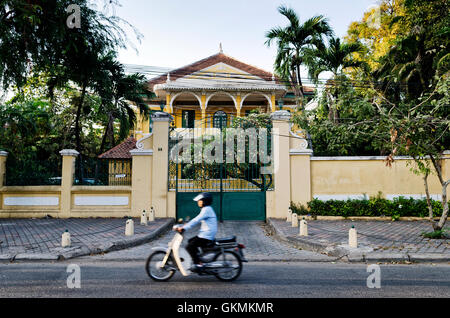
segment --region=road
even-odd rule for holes
[[[169,282],[159,283],[151,281],[145,273],[143,261],[77,261],[73,260],[59,263],[40,263],[0,264],[0,297],[87,297],[154,298],[159,297],[182,298],[224,297],[229,298],[268,298],[281,297],[285,298],[326,297],[450,297],[450,265],[380,265],[381,275],[381,288],[367,288],[367,279],[369,275],[366,264],[282,262],[257,262],[245,264],[243,273],[237,281],[230,283],[221,282],[213,277],[197,276],[182,277],[178,272]],[[66,273],[69,264],[76,264],[80,267],[81,277],[81,288],[67,288],[67,279],[72,272]]]
[[[440,264],[380,265],[380,288],[368,288],[367,281],[372,272],[367,272],[367,264],[343,263],[321,254],[296,249],[273,238],[261,222],[227,222],[220,225],[218,237],[237,234],[239,242],[246,245],[245,253],[250,262],[244,264],[244,271],[237,281],[230,283],[220,282],[214,277],[196,275],[184,277],[178,272],[169,282],[158,283],[151,280],[144,271],[145,260],[154,246],[166,245],[174,234],[170,232],[166,233],[153,242],[133,248],[101,255],[78,258],[62,262],[10,263],[0,263],[0,297],[46,297],[69,298],[73,297],[90,298],[116,297],[121,298],[229,298],[280,298],[337,297],[342,298],[365,297],[450,297],[450,264]],[[67,269],[72,263],[80,268],[80,288],[69,288],[67,284],[68,277],[74,273]]]

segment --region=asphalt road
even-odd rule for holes
[[[108,261],[74,260],[59,263],[24,263],[0,264],[0,297],[52,297],[68,298],[72,297],[91,298],[115,297],[126,298],[155,298],[159,297],[180,298],[207,298],[211,297],[228,298],[275,298],[334,297],[345,298],[360,297],[364,298],[381,297],[450,297],[450,265],[439,264],[433,265],[424,264],[416,265],[380,265],[381,288],[367,288],[368,273],[366,264],[327,263],[283,262],[256,262],[244,264],[243,274],[237,281],[230,283],[219,282],[215,277],[201,276],[182,277],[178,272],[169,282],[160,283],[154,282],[146,275],[143,261]],[[67,279],[73,272],[66,272],[69,264],[78,264],[81,273],[80,288],[67,288]]]

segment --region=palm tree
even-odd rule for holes
[[[266,45],[270,47],[273,41],[277,41],[278,49],[274,65],[275,71],[284,81],[289,82],[294,91],[297,102],[297,106],[303,107],[303,103],[304,91],[300,72],[300,68],[304,61],[304,53],[307,48],[313,48],[319,46],[323,41],[323,36],[331,36],[333,32],[326,19],[321,15],[315,16],[307,20],[302,25],[298,16],[294,10],[281,5],[278,9],[279,13],[286,17],[289,21],[289,25],[285,27],[277,27],[273,28],[266,33]]]
[[[341,43],[341,39],[337,38],[331,37],[327,47],[319,43],[315,49],[305,49],[305,63],[308,67],[310,77],[317,83],[320,75],[324,72],[332,72],[332,78],[326,82],[333,88],[332,98],[335,102],[331,101],[328,107],[329,113],[329,119],[337,123],[339,116],[337,107],[337,103],[339,96],[339,82],[347,78],[343,72],[347,68],[364,67],[364,62],[355,60],[352,58],[352,54],[362,51],[364,47],[361,43],[356,42],[350,43]]]
[[[145,101],[146,98],[151,98],[155,95],[147,88],[147,81],[144,75],[140,74],[134,74],[126,75],[122,65],[116,60],[114,54],[105,59],[103,68],[105,74],[102,76],[103,80],[97,83],[98,86],[96,90],[102,98],[102,102],[99,110],[106,115],[107,121],[99,153],[103,153],[108,138],[109,138],[111,146],[115,147],[114,126],[115,121],[118,120],[120,124],[119,133],[119,139],[121,140],[125,138],[130,130],[134,125],[136,121],[136,117],[133,105],[137,107],[139,111],[144,117],[148,118],[149,114],[149,108]]]

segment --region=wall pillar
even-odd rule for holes
[[[290,204],[291,195],[290,172],[290,157],[289,153],[290,147],[289,136],[290,130],[289,121],[291,116],[289,112],[283,110],[281,111],[276,111],[270,115],[273,123],[272,135],[273,149],[273,164],[274,169],[273,173],[274,181],[273,208],[272,210],[267,211],[267,217],[278,218],[285,218],[287,214]]]
[[[153,125],[153,157],[151,183],[151,193],[152,205],[155,209],[155,217],[168,217],[168,162],[169,158],[168,153],[169,126],[173,118],[170,114],[162,112],[157,112],[152,115]]]
[[[136,217],[140,216],[143,210],[149,211],[152,205],[152,176],[153,154],[153,149],[136,149],[130,151],[132,158],[132,170],[133,168],[132,178],[131,211],[131,216]]]
[[[6,173],[6,162],[8,154],[8,152],[4,151],[0,151],[0,187],[2,187],[4,185]],[[1,202],[0,205],[1,207]]]
[[[60,218],[69,218],[71,214],[71,207],[72,203],[71,190],[72,188],[75,169],[75,162],[76,158],[79,154],[79,152],[75,150],[71,149],[65,149],[59,152],[62,157],[62,173],[60,201]]]

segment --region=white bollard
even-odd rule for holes
[[[308,233],[307,222],[304,217],[300,222],[300,231],[299,235],[302,236],[308,236]]]
[[[292,219],[292,211],[290,207],[288,210],[288,212],[286,222],[293,222],[291,221]]]
[[[357,232],[354,226],[352,226],[352,227],[349,231],[349,246],[352,248],[357,248]]]
[[[298,227],[298,217],[296,213],[292,213],[292,219],[291,223],[292,227]]]
[[[155,214],[153,206],[152,206],[149,212],[148,213],[148,220],[149,222],[153,222],[155,218]]]
[[[71,239],[70,234],[67,229],[62,235],[62,240],[61,245],[63,248],[68,247],[72,246],[71,245]]]
[[[126,236],[130,236],[134,235],[134,221],[132,219],[128,219],[126,222],[126,226],[125,233]]]
[[[145,225],[146,227],[147,223],[147,215],[144,209],[143,212],[141,216],[140,224],[143,225]]]

